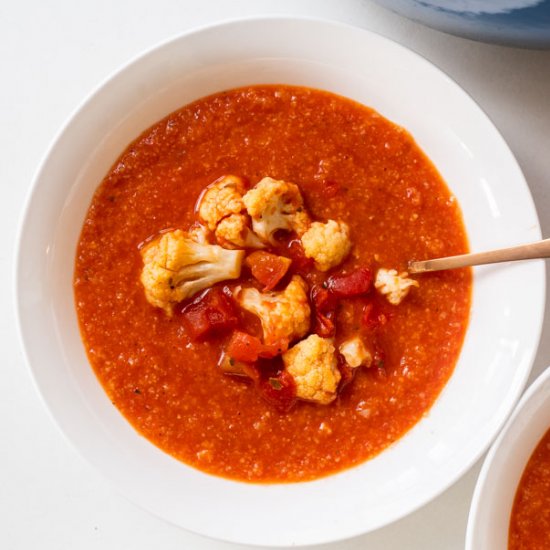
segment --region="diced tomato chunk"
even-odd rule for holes
[[[311,293],[311,297],[315,307],[320,311],[325,313],[334,310],[336,306],[337,301],[334,295],[328,290],[322,286],[318,285],[313,285]]]
[[[272,358],[284,352],[288,349],[288,341],[284,341],[274,344],[267,345],[262,343],[260,339],[247,333],[240,331],[235,331],[232,335],[226,349],[226,354],[235,360],[251,363],[256,361],[260,358]]]
[[[292,267],[294,271],[301,274],[305,274],[309,272],[313,269],[314,264],[313,259],[306,257],[301,241],[298,239],[293,239],[288,243],[287,248],[287,252],[292,260]]]
[[[263,251],[255,251],[245,259],[245,263],[250,269],[253,275],[258,281],[264,285],[264,290],[272,290],[284,276],[287,272],[292,262],[293,261],[288,258]]]
[[[240,331],[235,331],[232,335],[226,349],[226,354],[231,358],[238,361],[250,362],[251,363],[257,360],[262,346],[260,339],[247,333]]]
[[[314,332],[321,337],[330,337],[334,335],[335,331],[335,326],[333,318],[335,313],[336,305],[336,299],[328,290],[318,285],[313,285],[311,292],[311,301],[313,306],[314,326]]]
[[[335,325],[333,320],[329,317],[316,311],[315,316],[314,332],[319,336],[323,338],[329,338],[335,335]]]
[[[231,298],[220,287],[215,287],[205,291],[182,309],[181,314],[181,318],[186,331],[193,340],[201,340],[234,328],[238,326],[239,320],[235,306]]]
[[[371,272],[368,268],[360,267],[347,274],[335,274],[328,278],[327,283],[327,288],[338,298],[347,298],[356,296],[367,293],[372,288],[373,277]]]
[[[296,386],[293,378],[287,371],[283,370],[273,376],[267,376],[261,379],[258,385],[258,389],[261,396],[269,403],[273,405],[282,412],[287,412],[296,403]]]

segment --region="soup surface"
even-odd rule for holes
[[[550,430],[548,430],[539,443],[530,458],[524,471],[517,490],[512,510],[509,531],[509,550],[545,550],[550,548]]]
[[[140,245],[166,229],[187,229],[196,219],[195,201],[207,185],[226,174],[237,174],[253,185],[266,176],[298,184],[310,213],[316,220],[336,219],[348,223],[353,249],[339,270],[387,267],[405,271],[408,260],[466,253],[468,248],[460,208],[435,168],[407,132],[366,107],[328,92],[280,85],[246,87],[203,98],[166,117],[142,134],[121,155],[98,188],[85,219],[77,251],[74,284],[77,313],[89,360],[110,399],[140,434],[171,455],[203,471],[235,479],[257,482],[284,482],[309,480],[345,469],[369,459],[397,440],[425,415],[451,375],[461,348],[469,316],[471,281],[469,269],[421,275],[418,285],[398,307],[373,291],[358,300],[362,309],[371,308],[380,320],[375,327],[357,327],[353,304],[340,306],[338,342],[348,331],[361,331],[383,350],[383,359],[373,368],[358,369],[355,377],[328,406],[300,401],[284,412],[262,397],[247,379],[223,374],[217,364],[226,336],[196,343],[187,332],[178,310],[171,316],[147,302],[139,276],[143,267]]]

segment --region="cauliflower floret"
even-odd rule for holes
[[[239,277],[245,252],[241,250],[227,250],[219,246],[197,241],[203,233],[199,231],[193,237],[180,230],[175,230],[163,234],[141,250],[142,259],[144,264],[140,279],[144,287],[147,300],[154,306],[162,308],[171,316],[174,304],[175,304],[218,282]]]
[[[334,400],[341,375],[337,367],[337,362],[334,345],[331,340],[322,338],[312,333],[307,339],[301,341],[281,356],[286,370],[294,379],[296,386],[296,396],[300,399],[311,401],[321,404],[328,404]]]
[[[258,316],[262,325],[264,343],[268,345],[278,343],[286,338],[290,341],[303,337],[309,329],[310,323],[310,308],[307,295],[307,285],[300,276],[294,275],[285,290],[281,291],[261,292],[251,287],[242,289],[236,293],[236,299],[242,308]]]
[[[233,214],[221,220],[218,224],[215,231],[216,241],[226,248],[265,248],[264,243],[254,234],[249,225],[250,221],[248,215],[242,214]]]
[[[229,175],[216,181],[207,187],[205,191],[199,199],[198,214],[201,219],[208,227],[211,231],[215,230],[218,223],[225,217],[232,214],[237,214],[244,210],[243,195],[246,190],[244,182],[240,177]]]
[[[246,192],[244,181],[237,176],[229,175],[224,177],[207,187],[199,201],[198,211],[200,219],[207,225],[210,230],[215,232],[216,240],[225,248],[264,248],[265,244],[255,235],[250,227],[250,218],[243,212],[245,208],[242,195]]]
[[[244,195],[243,199],[246,209],[252,220],[252,230],[264,241],[275,245],[274,235],[277,230],[295,231],[300,237],[307,229],[311,221],[303,203],[303,199],[298,186],[292,183],[265,177]]]
[[[308,230],[302,235],[301,239],[306,257],[313,259],[317,269],[321,271],[327,271],[341,263],[349,253],[352,245],[349,234],[349,228],[346,223],[330,220],[326,223],[316,222],[312,223]]]
[[[195,222],[189,229],[188,233],[188,237],[193,241],[200,244],[210,244],[210,231],[204,226],[197,222]]]
[[[380,268],[377,273],[374,284],[376,289],[383,295],[385,295],[389,302],[394,305],[399,305],[401,302],[407,295],[411,287],[418,287],[419,283],[415,280],[408,278],[408,272],[403,272],[398,274],[395,269],[390,269]]]
[[[355,336],[341,343],[339,347],[339,352],[343,355],[346,362],[350,367],[355,368],[362,366],[369,367],[372,362],[372,355],[369,350],[365,347],[364,343],[360,337]]]

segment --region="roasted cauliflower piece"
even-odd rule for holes
[[[359,336],[355,336],[348,339],[341,343],[339,347],[339,351],[342,355],[349,366],[355,368],[362,366],[369,367],[372,363],[372,355],[365,345],[363,341]]]
[[[227,250],[219,246],[199,241],[204,233],[199,230],[191,235],[180,230],[174,230],[163,234],[141,250],[143,265],[140,279],[144,287],[147,300],[152,306],[163,308],[168,315],[172,314],[174,305],[221,281],[239,278],[245,252],[241,250]]]
[[[333,340],[322,338],[314,334],[300,342],[283,354],[282,358],[286,370],[294,379],[296,386],[296,396],[300,399],[321,404],[329,404],[335,399],[338,385],[342,376],[337,367],[337,362]]]
[[[350,238],[348,225],[346,223],[330,220],[325,223],[317,222],[313,222],[307,231],[302,235],[301,239],[306,257],[313,259],[317,269],[321,271],[327,271],[334,267],[338,266],[347,256],[351,249],[352,244]]]
[[[198,210],[199,217],[207,226],[211,231],[215,231],[218,224],[223,218],[232,214],[238,214],[244,209],[243,196],[246,190],[244,182],[242,178],[232,175],[227,175],[208,186],[199,201]]]
[[[380,268],[377,273],[374,284],[376,289],[383,295],[385,295],[388,301],[394,305],[399,305],[409,292],[411,287],[418,287],[419,283],[415,280],[408,278],[408,273],[406,272],[399,273],[394,269],[390,269]]]
[[[264,248],[265,244],[254,234],[250,227],[250,220],[247,214],[240,213],[238,214],[232,214],[222,219],[218,224],[215,231],[216,239],[218,243],[226,248]]]
[[[211,232],[204,226],[197,222],[196,222],[188,229],[188,237],[197,243],[202,244],[210,244],[210,238]]]
[[[243,199],[246,209],[252,220],[252,230],[265,242],[275,244],[274,235],[279,230],[294,231],[299,237],[306,231],[311,222],[310,218],[304,206],[303,199],[298,186],[292,183],[265,177],[244,195]]]
[[[284,340],[291,341],[303,337],[309,330],[311,313],[307,293],[307,285],[300,276],[294,275],[286,288],[282,291],[261,292],[252,287],[244,288],[234,294],[241,307],[259,317],[262,325],[264,343],[268,345],[278,343]]]
[[[252,232],[249,216],[244,212],[245,208],[243,200],[243,195],[246,190],[244,182],[241,178],[229,174],[207,187],[199,202],[198,213],[200,218],[215,235],[217,242],[225,248],[262,248],[266,245]]]

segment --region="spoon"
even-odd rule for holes
[[[477,253],[473,253],[428,260],[420,261],[410,261],[408,265],[408,270],[409,274],[452,269],[480,265],[529,259],[550,258],[550,239],[546,239],[538,242],[513,247]]]

